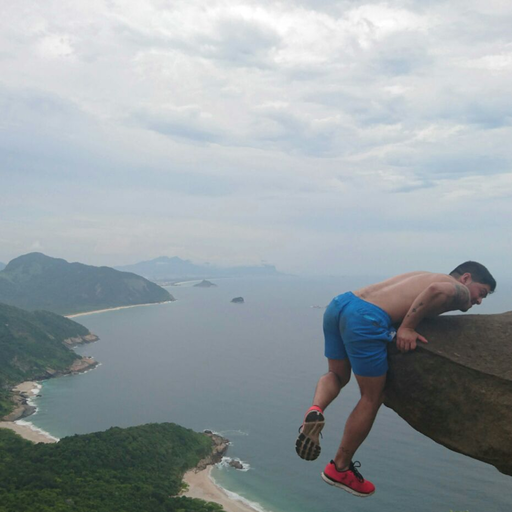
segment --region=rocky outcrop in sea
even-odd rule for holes
[[[227,451],[230,441],[227,439],[206,429],[203,433],[207,436],[212,440],[212,453],[208,456],[200,461],[197,465],[194,471],[197,472],[201,471],[205,469],[210,465],[214,465],[220,462]]]

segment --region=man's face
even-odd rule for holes
[[[483,299],[487,297],[490,292],[490,285],[480,283],[470,280],[470,282],[465,284],[469,290],[470,294],[470,304],[471,302],[470,308],[474,305],[480,305]]]

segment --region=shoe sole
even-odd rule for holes
[[[360,497],[367,497],[372,495],[376,492],[374,491],[370,492],[372,493],[361,493],[339,482],[337,482],[331,479],[323,472],[321,474],[322,479],[327,483],[332,486],[334,486],[343,490],[355,496]]]
[[[303,459],[309,461],[316,460],[320,454],[321,450],[319,439],[320,434],[325,424],[325,419],[322,413],[315,411],[311,411],[306,417],[303,424],[301,433],[299,435],[296,441],[296,453]]]

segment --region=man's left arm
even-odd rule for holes
[[[438,315],[445,312],[465,308],[470,300],[469,290],[464,285],[457,283],[438,282],[430,285],[414,300],[411,306],[397,332],[397,348],[402,352],[407,352],[416,348],[418,340],[424,343],[429,342],[415,330],[417,326],[426,317]]]

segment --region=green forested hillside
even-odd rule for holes
[[[71,337],[88,335],[89,331],[83,326],[71,320],[50,312],[42,311],[29,312],[18,308],[0,303],[0,417],[8,413],[12,405],[8,399],[10,388],[16,383],[23,381],[44,377],[48,369],[59,371],[66,370],[78,357],[76,353],[63,344],[63,340]]]
[[[65,438],[55,444],[33,444],[4,429],[0,429],[0,512],[212,512],[223,510],[218,505],[183,497],[179,498],[173,497],[180,491],[182,474],[196,465],[198,461],[211,453],[211,440],[207,437],[174,424],[148,424],[125,429],[115,428],[102,432]]]
[[[165,290],[157,285],[137,275],[118,271],[108,267],[97,267],[76,263],[69,263],[62,259],[52,258],[40,253],[31,253],[12,260],[0,273],[0,302],[31,310],[42,309],[62,314],[69,314],[113,307],[149,303],[154,303],[173,300],[172,296]]]

